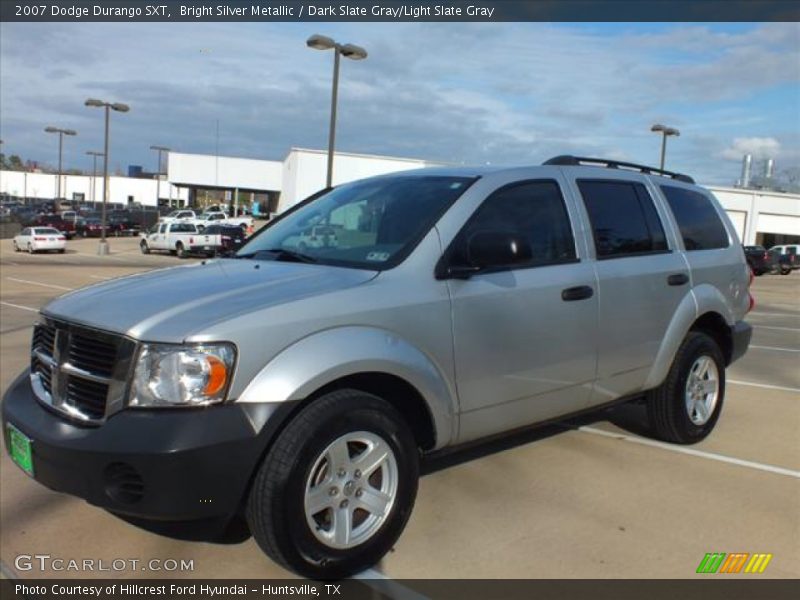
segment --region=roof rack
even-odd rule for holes
[[[552,158],[544,162],[543,165],[568,166],[578,166],[582,165],[595,166],[599,166],[607,168],[631,170],[640,172],[646,174],[654,174],[669,177],[678,181],[694,184],[696,182],[690,176],[648,166],[625,162],[607,159],[582,157],[578,157],[570,155],[561,155]]]

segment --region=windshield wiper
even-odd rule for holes
[[[254,258],[259,259],[261,255],[268,254],[275,258],[272,260],[279,260],[308,263],[317,263],[318,259],[312,256],[295,251],[283,248],[269,248],[271,249],[259,250],[254,252],[242,254],[237,254],[235,258]]]

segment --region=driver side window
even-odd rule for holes
[[[488,197],[472,216],[460,233],[454,247],[451,264],[462,266],[471,266],[469,244],[482,236],[506,236],[528,246],[525,250],[526,259],[509,264],[484,265],[484,269],[525,268],[573,262],[577,260],[574,240],[565,203],[558,184],[552,180],[537,180],[514,183],[501,188]]]

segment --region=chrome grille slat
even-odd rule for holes
[[[31,377],[34,382],[34,390],[39,400],[71,418],[94,423],[102,422],[107,415],[109,397],[112,384],[119,389],[119,383],[114,378],[114,372],[123,337],[47,318],[34,327],[31,356]]]

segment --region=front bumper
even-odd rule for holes
[[[196,409],[122,410],[100,426],[86,426],[71,422],[42,406],[34,397],[27,371],[16,379],[4,396],[2,410],[3,430],[7,452],[9,447],[8,422],[32,441],[34,479],[51,489],[80,497],[93,504],[115,512],[148,519],[183,520],[230,516],[238,510],[253,474],[270,441],[292,409],[292,404],[236,403]]]
[[[752,335],[752,327],[744,321],[739,321],[731,328],[732,338],[731,356],[728,364],[732,363],[743,356],[746,352],[749,346]]]

